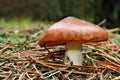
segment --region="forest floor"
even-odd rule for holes
[[[105,42],[91,43],[87,43],[83,44],[83,66],[67,65],[66,66],[63,62],[64,58],[64,53],[65,49],[64,46],[58,46],[43,48],[45,47],[40,47],[37,42],[40,35],[41,34],[48,28],[48,26],[52,24],[53,23],[41,22],[30,22],[32,23],[25,21],[19,22],[9,22],[2,20],[0,23],[0,79],[3,80],[120,80],[120,35],[117,30],[115,27],[115,29],[107,30],[109,33],[109,40]],[[50,52],[54,54],[54,57],[49,56]]]

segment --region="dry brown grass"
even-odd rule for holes
[[[3,34],[3,39],[4,37],[6,41],[1,42],[0,45],[0,79],[3,80],[120,80],[120,45],[116,44],[113,39],[117,39],[114,36],[110,37],[108,41],[107,42],[91,43],[87,43],[83,45],[83,58],[84,56],[83,66],[71,65],[66,65],[63,63],[64,57],[64,47],[62,46],[56,47],[58,46],[46,48],[50,51],[49,52],[44,48],[39,47],[37,43],[38,35],[40,35],[44,30],[44,28],[40,27],[42,28],[38,28],[24,29],[22,28],[18,31],[20,32],[15,33],[15,31],[11,29],[9,30],[5,28],[0,29],[9,33],[5,35],[5,38]],[[7,42],[8,38],[12,38],[13,36],[13,39],[18,38],[18,43],[17,40],[13,41],[8,41]],[[25,38],[25,41],[21,42],[19,42],[19,39],[22,39]],[[53,58],[50,54],[51,52],[54,56]],[[114,35],[111,31],[110,34]]]

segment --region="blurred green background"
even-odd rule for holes
[[[0,0],[0,16],[1,22],[4,18],[4,20],[21,19],[26,18],[33,21],[52,21],[57,21],[65,17],[69,16],[73,16],[89,21],[94,23],[97,24],[104,20],[106,20],[106,22],[101,26],[108,28],[120,27],[120,0]]]

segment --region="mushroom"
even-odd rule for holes
[[[97,25],[94,24],[74,17],[68,17],[63,19],[58,22],[54,23],[51,27],[42,34],[39,39],[38,44],[43,47],[44,46],[48,46],[46,47],[50,46],[65,45],[65,50],[66,50],[65,54],[65,58],[64,63],[66,64],[70,64],[72,61],[73,65],[82,65],[82,44],[86,42],[93,42],[104,41],[108,40],[108,35],[106,31]]]

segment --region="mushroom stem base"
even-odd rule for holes
[[[75,41],[71,42],[67,42],[66,45],[65,59],[64,62],[66,64],[71,64],[72,63],[74,65],[82,65],[82,54],[81,50],[82,46],[82,43]]]

